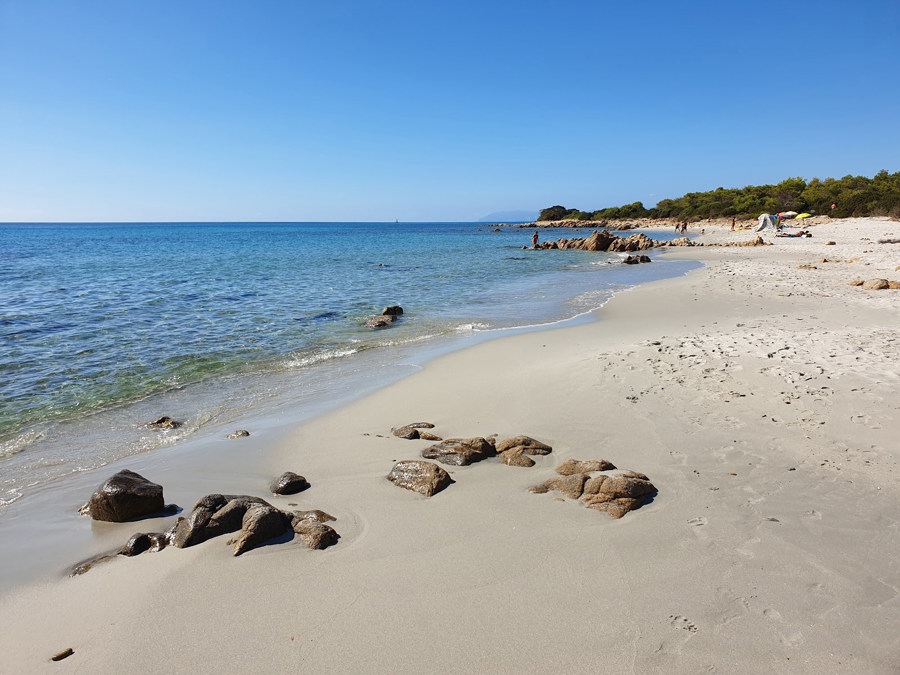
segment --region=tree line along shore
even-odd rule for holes
[[[884,169],[871,178],[847,175],[839,179],[830,178],[806,180],[800,177],[786,179],[775,185],[748,186],[741,188],[718,188],[710,191],[688,193],[678,198],[660,200],[654,207],[647,209],[640,201],[629,204],[588,211],[557,205],[542,209],[536,222],[572,222],[590,226],[600,225],[608,221],[684,220],[731,219],[755,218],[761,213],[774,213],[793,211],[841,218],[877,216],[900,217],[900,172],[890,173]]]

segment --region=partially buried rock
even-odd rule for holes
[[[337,543],[339,538],[338,533],[330,526],[315,520],[299,518],[295,518],[292,523],[292,527],[294,531],[298,536],[310,549],[321,550]]]
[[[222,534],[238,532],[237,536],[229,542],[234,545],[233,552],[236,556],[278,537],[297,530],[295,525],[299,520],[311,525],[321,524],[318,519],[332,519],[326,513],[319,511],[299,512],[303,515],[288,513],[280,510],[260,498],[243,495],[230,495],[212,494],[204,497],[199,501],[188,518],[180,518],[166,534],[168,541],[174,546],[181,548],[195,545]],[[312,548],[322,548],[337,540],[336,532],[330,536],[324,528],[331,529],[323,524],[323,528],[307,527],[308,532],[317,531],[317,535],[310,534],[306,539],[301,532],[299,538]]]
[[[269,504],[260,498],[243,495],[230,495],[212,494],[201,497],[188,517],[180,517],[166,533],[169,543],[178,548],[184,548],[202,543],[212,538],[241,530],[244,514],[253,504]]]
[[[429,497],[441,491],[453,482],[448,473],[438,465],[428,462],[413,460],[397,462],[387,477],[388,480],[399,487],[416,492],[425,496]]]
[[[570,459],[565,461],[555,468],[556,473],[564,476],[582,473],[587,473],[611,470],[616,468],[612,463],[605,460],[580,460]]]
[[[81,510],[82,514],[88,515],[95,520],[111,522],[121,522],[154,514],[173,513],[177,507],[172,506],[166,507],[163,497],[163,487],[148,480],[139,474],[126,469],[118,472],[101,484]]]
[[[620,475],[612,475],[605,478],[596,494],[588,495],[584,498],[585,505],[589,508],[606,512],[614,518],[620,518],[627,512],[638,508],[644,504],[646,500],[656,493],[656,489],[646,476],[632,472],[626,472]]]
[[[529,468],[535,466],[535,461],[526,455],[521,447],[517,447],[497,454],[498,455],[502,463],[509,466]]]
[[[422,451],[422,456],[427,459],[434,459],[447,465],[460,466],[465,466],[496,455],[496,450],[492,440],[481,437],[464,439],[448,439],[429,447]]]
[[[74,654],[74,650],[72,648],[68,648],[56,654],[50,658],[51,661],[56,662],[63,660]]]
[[[392,429],[392,434],[397,437],[409,440],[414,440],[422,437],[421,429],[430,429],[434,428],[434,424],[427,422],[416,422]]]
[[[249,431],[242,429],[240,429],[233,432],[226,437],[229,439],[234,439],[246,437],[249,437],[250,435]]]
[[[543,494],[553,490],[559,491],[571,499],[577,499],[582,496],[585,484],[588,479],[588,475],[582,473],[555,477],[531,488],[530,491],[537,494]]]
[[[168,542],[164,533],[135,533],[129,540],[118,552],[121,555],[132,557],[148,551],[157,552],[165,548]]]
[[[272,493],[279,495],[289,495],[296,494],[310,487],[306,478],[293,472],[288,471],[284,473],[278,478],[271,482],[269,488]]]
[[[579,461],[571,459],[556,469],[560,476],[548,480],[531,488],[532,492],[542,494],[554,489],[571,499],[581,499],[587,508],[606,512],[614,518],[620,518],[629,511],[639,508],[653,497],[657,491],[646,475],[632,471],[619,471],[612,468],[596,469],[600,466],[613,466],[604,460]],[[582,472],[573,472],[579,468],[588,470]],[[602,471],[614,471],[611,473],[599,473]]]
[[[536,463],[527,455],[546,455],[553,451],[550,446],[527,436],[518,436],[503,440],[496,444],[496,451],[502,463],[511,466],[530,468]]]
[[[890,282],[886,279],[872,279],[863,282],[862,287],[868,290],[881,290],[890,288]]]
[[[505,439],[497,443],[495,448],[497,453],[501,453],[518,448],[527,455],[546,455],[552,453],[552,447],[542,442],[528,436],[521,435],[514,437]]]
[[[316,509],[312,510],[300,511],[293,511],[294,519],[323,523],[337,520],[335,517],[323,511]]]
[[[250,504],[243,515],[239,534],[233,541],[233,555],[237,556],[261,545],[270,540],[285,534],[291,527],[291,520],[287,514],[267,503],[266,502]]]
[[[163,416],[155,420],[145,424],[146,428],[168,430],[180,427],[182,423],[168,416]]]

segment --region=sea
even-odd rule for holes
[[[297,423],[413,373],[434,356],[515,331],[544,329],[577,321],[619,292],[645,282],[684,274],[700,263],[667,259],[661,251],[653,253],[653,264],[622,265],[622,254],[528,249],[533,229],[480,223],[82,223],[0,224],[0,508],[52,482],[132,456],[176,445],[198,435],[237,429],[274,412]],[[367,329],[366,319],[393,305],[403,307],[403,314],[389,328]],[[146,423],[164,415],[180,421],[178,429],[149,430]],[[591,230],[541,230],[541,238],[587,236]],[[655,239],[671,239],[673,232],[644,230]]]

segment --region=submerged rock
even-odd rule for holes
[[[416,460],[407,460],[396,463],[386,478],[399,487],[419,493],[427,497],[434,495],[454,482],[444,469],[434,463]]]
[[[97,520],[111,522],[121,522],[154,514],[162,515],[166,512],[174,512],[177,507],[164,505],[162,486],[152,482],[135,472],[126,469],[118,472],[101,484],[93,494],[90,499],[81,509],[81,513]]]
[[[365,327],[373,329],[385,328],[391,326],[395,319],[395,315],[381,315],[377,316],[373,316],[368,318],[365,323]]]
[[[246,437],[250,437],[250,432],[246,430],[242,429],[238,429],[227,436],[228,439],[234,439]]]
[[[152,429],[174,429],[179,427],[183,424],[168,416],[163,416],[153,421],[147,422],[145,426]]]

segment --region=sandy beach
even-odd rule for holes
[[[321,509],[333,515],[341,541],[323,551],[308,549],[297,540],[275,542],[234,558],[224,536],[197,546],[111,560],[76,578],[58,576],[18,586],[0,597],[0,673],[97,672],[512,673],[516,672],[751,673],[897,673],[900,667],[900,290],[867,290],[851,280],[900,279],[900,245],[877,241],[900,237],[900,222],[881,217],[813,223],[811,238],[775,238],[771,230],[761,233],[771,246],[668,249],[664,255],[703,260],[707,267],[681,277],[622,292],[584,324],[505,337],[438,358],[407,378],[296,428],[216,443],[229,449],[219,460],[168,462],[166,451],[141,462],[139,469],[187,512],[202,495],[215,492],[256,495],[281,508]],[[391,428],[418,421],[429,421],[442,438],[528,435],[553,447],[530,468],[507,466],[494,459],[448,470],[455,483],[430,498],[400,489],[385,478],[397,460],[418,459],[430,441],[394,438]],[[529,488],[554,476],[554,468],[567,459],[602,459],[647,475],[659,492],[651,502],[617,520],[555,492],[534,495]],[[60,570],[90,554],[124,543],[133,532],[166,529],[175,517],[130,523],[86,525],[73,511],[122,463],[58,487],[48,500],[72,507],[52,517],[79,523],[57,551],[36,553],[23,541],[23,555],[50,556]],[[267,481],[288,469],[308,477],[311,488],[295,496],[271,496]],[[695,241],[710,244],[746,241],[757,234],[710,225]],[[26,503],[1,532],[25,531]],[[73,655],[54,663],[50,658],[71,647]]]

